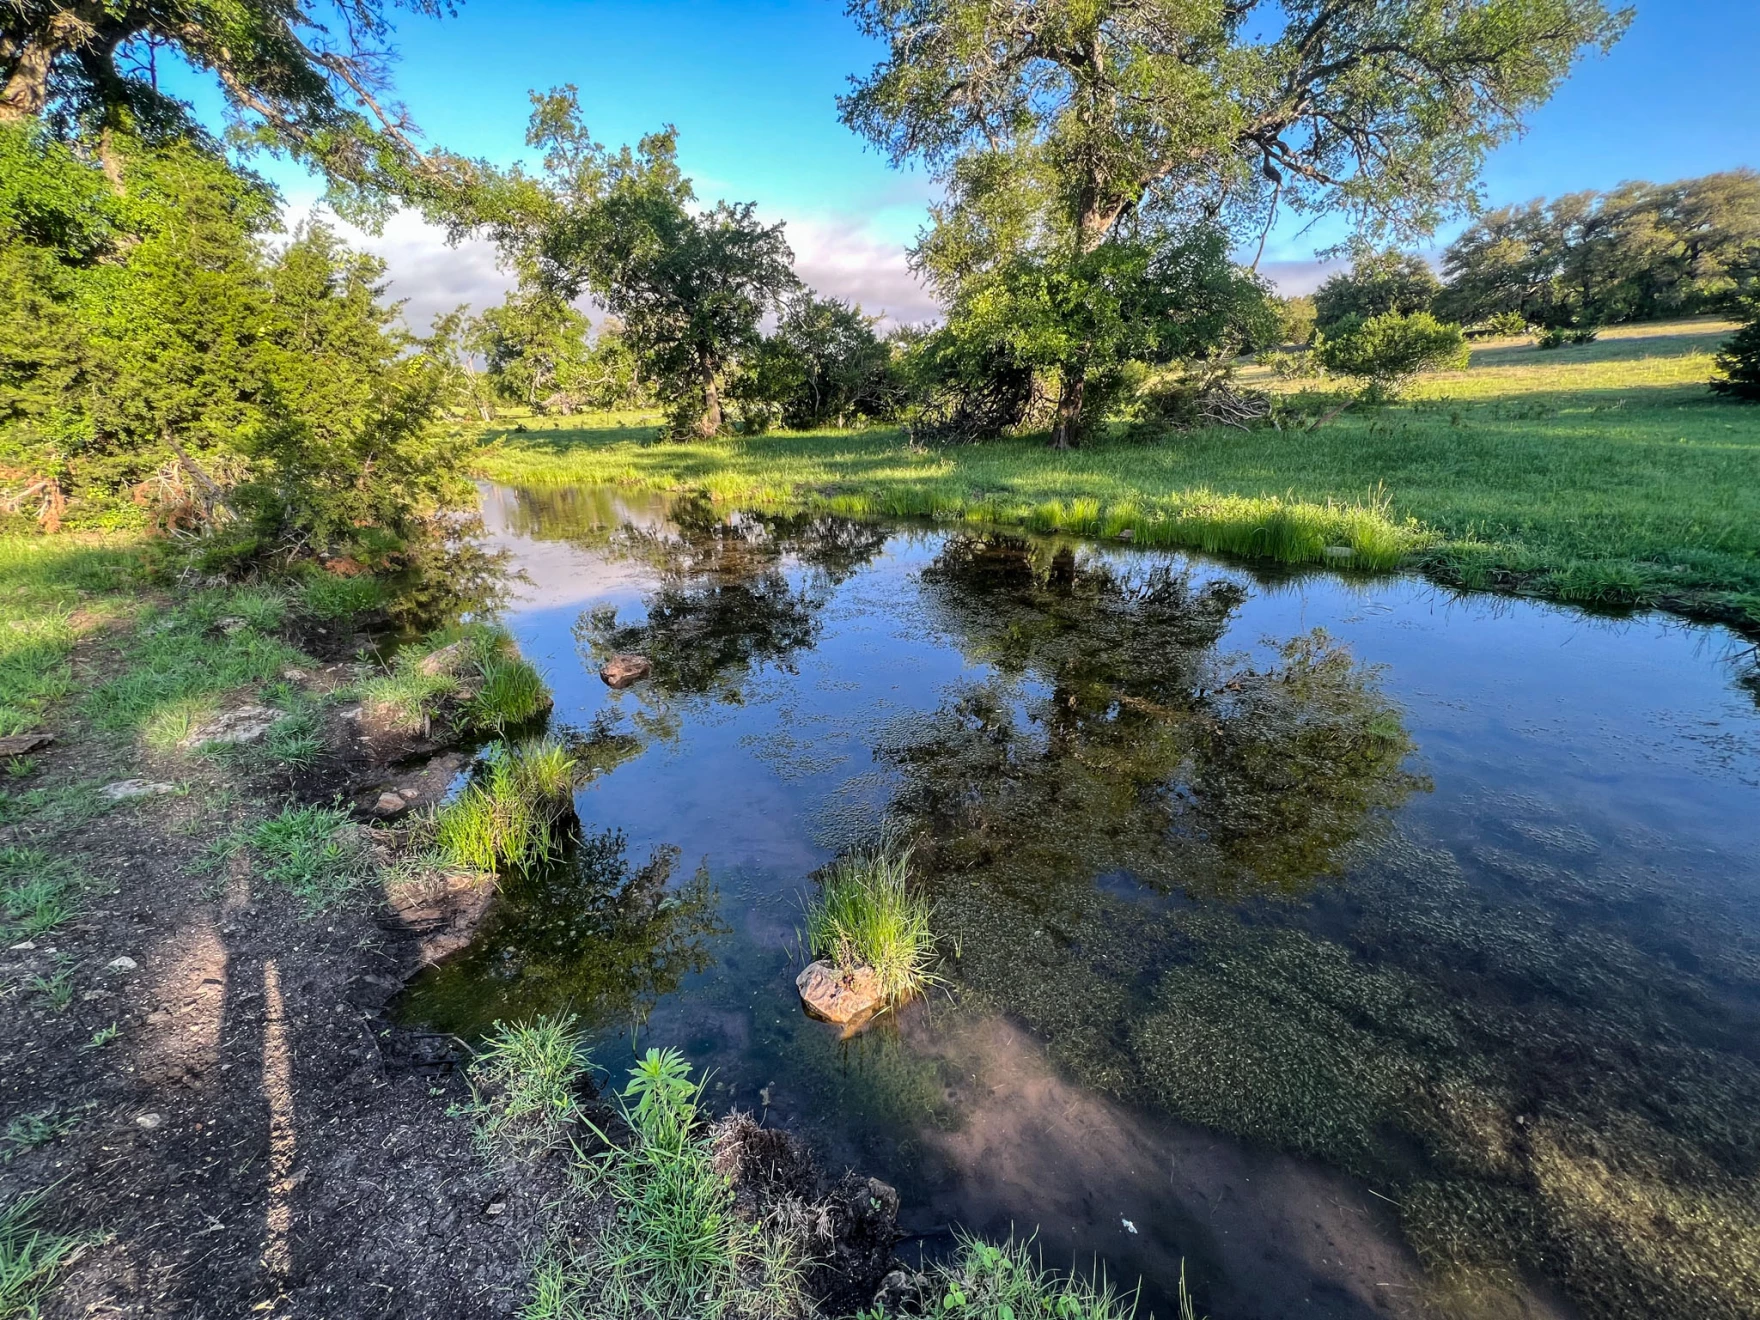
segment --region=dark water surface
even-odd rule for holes
[[[808,1134],[825,1158],[897,1184],[913,1252],[945,1250],[951,1223],[990,1235],[1037,1231],[1048,1264],[1100,1263],[1166,1320],[1181,1262],[1211,1315],[1760,1315],[1760,716],[1738,640],[1717,630],[1484,597],[1452,598],[1420,580],[1259,571],[1197,557],[934,527],[749,515],[593,488],[539,493],[492,488],[484,494],[490,528],[530,578],[507,621],[557,692],[553,729],[568,730],[596,774],[577,797],[588,838],[567,865],[508,885],[501,911],[470,951],[412,988],[409,1015],[469,1035],[500,1019],[570,1006],[593,1027],[598,1063],[620,1073],[636,1047],[677,1045],[712,1075],[712,1099]],[[803,1017],[792,989],[802,908],[815,868],[889,821],[919,840],[915,866],[949,942],[948,990],[851,1040]],[[596,671],[617,650],[649,656],[653,679],[615,694]]]

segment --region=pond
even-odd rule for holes
[[[1181,1268],[1210,1315],[1760,1315],[1760,718],[1749,653],[1732,634],[1652,617],[1614,619],[1508,598],[1454,596],[1415,578],[1261,569],[1192,556],[951,526],[750,513],[605,489],[489,489],[483,495],[491,537],[526,575],[505,619],[557,693],[553,720],[591,772],[577,799],[585,840],[566,863],[514,882],[473,947],[411,986],[406,1015],[469,1036],[500,1020],[570,1007],[592,1030],[597,1063],[619,1074],[635,1049],[675,1044],[708,1073],[716,1108],[743,1107],[810,1137],[830,1168],[859,1168],[900,1188],[906,1259],[947,1249],[953,1225],[991,1236],[1034,1233],[1048,1265],[1102,1268],[1166,1320]],[[813,871],[885,828],[908,836],[946,948],[944,989],[850,1039],[803,1015],[792,985]],[[652,678],[619,693],[597,675],[613,652],[647,655]]]

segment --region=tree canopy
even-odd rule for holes
[[[1171,0],[853,0],[851,11],[864,32],[886,44],[886,57],[839,102],[845,122],[900,162],[920,159],[945,182],[947,195],[917,256],[922,267],[960,282],[1025,250],[1061,254],[1070,266],[1105,243],[1204,224],[1267,226],[1276,208],[1343,207],[1367,226],[1418,235],[1470,201],[1485,153],[1519,129],[1523,114],[1547,99],[1583,51],[1612,44],[1629,19],[1596,0],[1287,0],[1283,4]],[[1059,415],[1053,443],[1072,444],[1082,428],[1088,363],[1080,351],[1059,362]]]

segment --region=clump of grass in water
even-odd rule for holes
[[[560,828],[571,812],[576,763],[561,744],[548,738],[517,745],[495,744],[486,752],[484,769],[457,799],[442,809],[436,821],[435,840],[440,853],[453,863],[476,871],[495,872],[526,867],[553,853],[560,841]]]
[[[474,694],[465,702],[465,712],[473,727],[500,731],[527,723],[545,710],[549,703],[549,693],[544,680],[531,664],[518,656],[495,655],[478,662],[478,680]]]
[[[36,1303],[49,1286],[56,1274],[75,1259],[86,1243],[82,1237],[45,1232],[37,1224],[45,1193],[19,1195],[0,1206],[0,1316],[11,1318],[36,1315]]]
[[[563,1143],[571,1126],[583,1115],[578,1096],[581,1082],[591,1062],[574,1014],[541,1015],[531,1023],[508,1025],[498,1022],[468,1069],[474,1100],[468,1111],[476,1117],[479,1143],[489,1149],[530,1157]]]
[[[340,807],[290,806],[277,815],[256,825],[243,837],[261,861],[263,876],[290,889],[310,911],[319,911],[334,905],[362,887],[374,875],[374,864],[365,846],[357,836],[348,811]]]
[[[780,1317],[797,1315],[804,1309],[799,1262],[781,1234],[737,1216],[731,1184],[715,1167],[711,1145],[698,1114],[701,1082],[691,1079],[689,1065],[676,1050],[650,1050],[632,1071],[621,1097],[621,1113],[631,1133],[628,1144],[613,1145],[589,1164],[593,1184],[609,1194],[616,1211],[583,1274],[594,1279],[595,1305],[582,1313],[610,1317]]]
[[[805,922],[809,950],[846,971],[865,965],[873,970],[887,1002],[897,1004],[926,989],[935,979],[931,969],[935,954],[935,938],[931,929],[932,909],[928,899],[911,891],[909,883],[911,848],[885,844],[841,858],[825,872],[818,897],[809,903]]]
[[[364,702],[399,727],[422,728],[448,698],[459,698],[466,724],[471,728],[499,732],[527,723],[549,706],[549,690],[536,669],[515,652],[511,636],[504,629],[484,624],[469,624],[435,633],[419,645],[399,651],[388,673],[367,680],[359,689]]]

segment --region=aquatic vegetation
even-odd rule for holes
[[[491,1152],[529,1157],[564,1143],[572,1126],[582,1117],[581,1090],[591,1062],[577,1019],[571,1013],[558,1013],[515,1024],[498,1023],[477,1049],[468,1071],[474,1099],[467,1111],[475,1118],[480,1143]]]
[[[473,727],[500,731],[527,723],[543,713],[550,706],[550,695],[546,684],[535,668],[523,658],[495,655],[479,661],[475,689],[464,703],[465,715]]]
[[[930,1301],[935,1313],[950,1320],[991,1320],[995,1317],[1015,1317],[1019,1320],[1133,1320],[1138,1310],[1134,1293],[1121,1293],[1102,1275],[1092,1278],[1046,1270],[1032,1254],[1030,1241],[1019,1241],[1012,1237],[998,1245],[961,1233],[953,1260],[933,1266],[930,1272]],[[1191,1314],[1182,1276],[1180,1286],[1183,1313]]]
[[[820,892],[808,902],[805,938],[811,951],[846,971],[862,965],[872,968],[887,1002],[895,1005],[925,990],[936,978],[932,968],[936,958],[936,940],[931,928],[932,906],[928,898],[912,890],[910,882],[911,848],[887,842],[837,859],[820,877]]]
[[[512,637],[504,629],[488,624],[464,624],[445,629],[397,652],[388,671],[365,680],[358,688],[364,705],[392,727],[423,730],[441,710],[454,709],[456,722],[467,730],[501,732],[531,722],[551,705],[548,687],[533,666],[517,654]]]
[[[488,873],[523,868],[553,854],[561,847],[566,824],[573,817],[574,760],[562,744],[549,738],[519,744],[495,743],[485,752],[481,768],[460,796],[442,808],[435,821],[435,846],[453,864]]]

